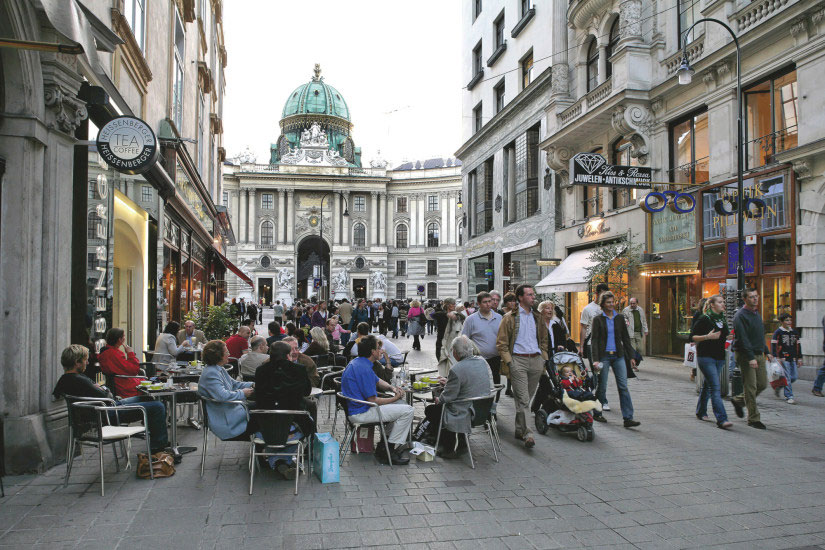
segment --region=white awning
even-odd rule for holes
[[[516,245],[511,246],[502,248],[502,253],[510,253],[514,252],[535,246],[539,243],[539,239],[535,239],[530,241]]]
[[[592,249],[575,251],[566,258],[548,275],[535,286],[536,293],[548,293],[586,292],[588,290],[587,273],[586,268],[594,264],[588,258],[593,251]]]

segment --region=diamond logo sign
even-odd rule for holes
[[[575,185],[591,185],[618,188],[630,188],[651,189],[652,168],[644,166],[630,166],[610,165],[602,155],[597,153],[582,152],[571,157],[569,167],[570,184]]]
[[[597,170],[602,165],[606,164],[605,158],[599,154],[595,153],[580,153],[574,156],[575,161],[590,174]]]

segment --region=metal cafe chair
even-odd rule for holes
[[[470,443],[470,437],[472,434],[472,429],[478,427],[484,427],[486,433],[489,435],[494,454],[495,461],[498,462],[498,458],[496,448],[496,442],[494,439],[494,427],[495,419],[492,414],[492,408],[496,394],[492,391],[491,395],[457,400],[446,403],[442,407],[435,448],[438,449],[442,427],[448,404],[462,404],[469,403],[473,411],[471,418],[471,427],[469,432],[463,433],[467,445],[471,468],[475,469]]]
[[[208,434],[210,430],[209,425],[209,419],[208,410],[206,404],[211,403],[218,405],[242,405],[246,409],[248,422],[249,418],[249,412],[246,401],[237,400],[220,401],[198,394],[199,401],[200,401],[203,423],[203,440],[201,466],[201,476],[203,476],[208,442]],[[235,441],[248,442],[248,438],[239,436],[238,437],[227,439],[221,441]]]
[[[127,468],[131,467],[130,459],[131,447],[131,437],[143,432],[146,442],[147,456],[151,457],[147,412],[140,406],[112,406],[113,400],[101,398],[86,398],[66,396],[69,425],[70,429],[67,450],[67,468],[63,487],[67,487],[77,445],[97,447],[99,455],[101,496],[104,496],[104,445],[127,441]],[[143,422],[143,426],[110,426],[109,411],[114,411],[118,423],[120,414],[129,411],[139,412]],[[116,452],[114,448],[116,467],[120,470]],[[150,478],[155,478],[150,467]]]
[[[335,366],[327,367],[326,372],[322,375],[319,388],[323,391],[321,395],[326,395],[330,396],[328,407],[328,413],[327,418],[330,418],[335,401],[335,395],[336,391],[334,383],[334,379],[340,376],[345,369],[345,367]],[[334,423],[333,425],[333,436],[334,434]]]
[[[310,458],[310,468],[306,468],[304,453],[305,445],[303,440],[289,441],[290,428],[296,417],[304,416],[311,422],[311,417],[308,411],[300,410],[252,410],[248,412],[251,417],[256,417],[259,430],[263,437],[259,438],[255,435],[250,436],[250,471],[249,494],[253,492],[254,477],[258,457],[286,457],[295,459],[297,471],[294,494],[298,495],[298,481],[303,467],[304,475],[309,475],[311,468],[311,456],[312,434],[304,435],[308,441],[306,445]],[[289,450],[294,445],[296,450]]]
[[[383,440],[387,457],[391,457],[391,455],[384,427],[384,423],[380,407],[375,402],[364,401],[345,396],[339,391],[336,395],[345,413],[345,417],[346,427],[343,439],[344,444],[342,445],[339,463],[343,461],[349,451],[350,445],[356,434],[358,429],[362,427],[371,427],[378,426]],[[348,403],[354,403],[368,406],[369,407],[377,407],[378,415],[378,422],[360,423],[353,420],[348,413]],[[389,460],[390,467],[392,467],[392,459]],[[356,446],[356,453],[358,452]]]

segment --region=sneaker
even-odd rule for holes
[[[796,403],[793,397],[786,399],[787,404],[794,404]]]
[[[817,390],[812,390],[812,395],[819,397],[825,397],[825,396],[821,391]]]
[[[607,419],[602,415],[595,415],[594,418],[594,420],[599,422],[606,423],[607,421]]]
[[[727,421],[721,423],[717,423],[717,426],[721,429],[727,430],[728,429],[732,427],[733,425],[731,422]]]
[[[606,403],[605,402],[602,406],[602,410],[605,411],[609,411],[611,410],[610,406]]]
[[[640,422],[632,419],[625,419],[623,424],[625,428],[629,428],[636,427],[640,425]]]
[[[530,449],[534,447],[535,445],[535,441],[533,437],[531,436],[527,436],[524,440],[524,442],[525,448]]]
[[[740,418],[744,418],[744,409],[743,405],[741,401],[737,399],[732,399],[731,402],[735,410],[735,414]]]
[[[297,469],[295,466],[291,466],[283,462],[277,464],[276,469],[286,480],[294,480],[297,476]]]
[[[766,430],[766,426],[762,423],[759,420],[755,422],[747,424],[751,427],[762,430]]]

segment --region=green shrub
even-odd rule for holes
[[[202,330],[208,340],[221,339],[225,339],[229,336],[236,330],[238,323],[238,319],[230,314],[230,303],[225,303],[218,305],[207,305],[205,313],[200,303],[196,303],[194,308],[184,316],[185,320],[191,320],[195,322],[196,328]]]

